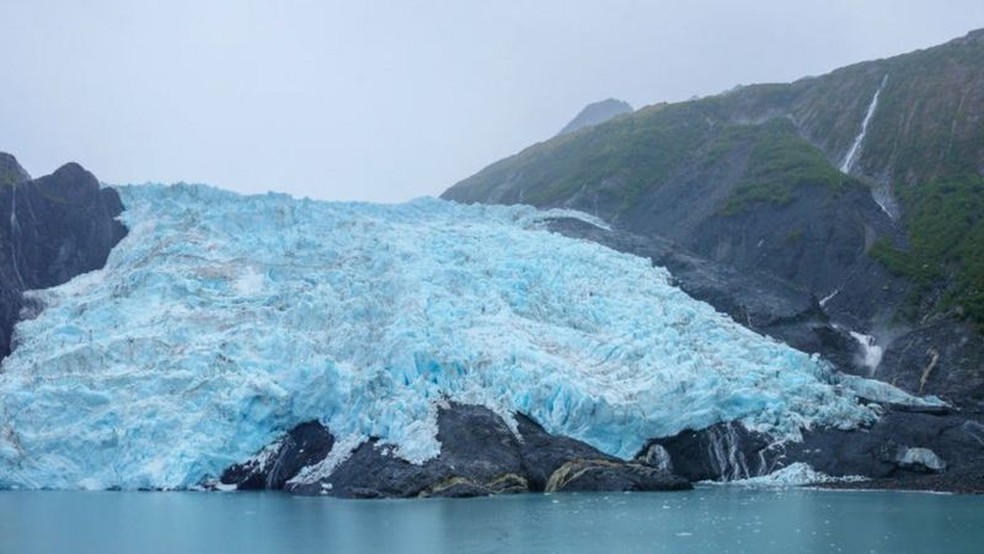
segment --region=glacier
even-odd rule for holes
[[[123,489],[192,487],[218,476],[225,467],[255,454],[297,423],[319,419],[349,448],[375,435],[412,463],[437,455],[436,406],[445,401],[484,405],[512,422],[515,411],[526,413],[551,432],[571,436],[616,456],[631,457],[647,439],[739,419],[749,428],[792,439],[811,426],[855,427],[876,417],[851,392],[832,383],[828,363],[754,333],[672,286],[668,272],[647,260],[548,232],[545,221],[571,213],[544,213],[525,206],[463,205],[427,198],[396,205],[322,202],[279,194],[244,196],[200,184],[119,186],[130,234],[112,251],[105,267],[57,287],[30,293],[45,308],[16,327],[16,348],[0,368],[0,488]]]

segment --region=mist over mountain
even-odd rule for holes
[[[590,104],[586,107],[557,134],[562,135],[570,133],[606,122],[617,116],[634,111],[628,103],[615,99],[607,99]]]

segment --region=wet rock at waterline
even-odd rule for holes
[[[224,473],[219,486],[234,486],[239,489],[260,488],[283,489],[302,494],[328,495],[349,498],[435,497],[461,497],[524,492],[681,490],[691,487],[687,481],[650,466],[618,459],[571,438],[549,434],[525,415],[517,415],[514,429],[488,408],[472,405],[450,404],[438,410],[438,437],[442,447],[438,456],[421,464],[410,463],[396,455],[394,447],[372,437],[349,452],[329,452],[334,445],[343,450],[348,446],[336,443],[324,427],[311,423],[300,426],[247,462],[233,466]],[[289,445],[299,445],[302,435],[311,438],[305,450],[321,454],[306,458],[304,467],[299,467]]]
[[[868,484],[878,488],[921,488],[967,492],[984,492],[984,477],[978,469],[984,465],[984,416],[977,414],[935,413],[888,410],[878,421],[866,428],[849,430],[822,428],[804,432],[802,441],[778,442],[764,434],[751,431],[740,424],[720,424],[698,431],[686,431],[672,437],[652,441],[640,455],[640,460],[657,445],[665,451],[676,473],[693,481],[704,480],[731,481],[760,477],[800,464],[823,476],[825,486],[832,481],[825,478],[864,477],[863,484],[852,478],[845,483],[836,483],[838,487],[862,487]]]

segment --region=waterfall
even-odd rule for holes
[[[893,197],[890,184],[885,183],[871,189],[872,198],[882,211],[893,221],[897,219],[899,212],[898,202]]]
[[[824,308],[828,302],[838,295],[841,291],[841,288],[838,288],[826,296],[819,300],[818,304],[822,308]]]
[[[11,263],[13,267],[14,273],[21,289],[25,288],[24,281],[19,271],[19,266],[17,254],[17,246],[20,240],[20,228],[16,213],[16,185],[11,185],[11,208],[9,221],[11,230]]]
[[[735,426],[732,422],[728,422],[708,429],[708,457],[715,472],[720,475],[722,480],[729,481],[744,479],[752,476],[745,455],[740,449],[740,440]]]
[[[876,369],[880,363],[883,355],[883,347],[876,345],[874,337],[853,331],[848,332],[858,343],[860,347],[862,355],[862,364],[869,369],[869,375],[873,375]]]
[[[857,160],[858,155],[866,133],[867,128],[872,118],[878,103],[879,96],[886,83],[888,75],[886,74],[883,78],[870,103],[862,123],[860,131],[854,140],[845,157],[840,169],[841,172],[849,174]]]
[[[674,471],[670,455],[664,446],[657,444],[652,444],[646,451],[643,461],[648,465],[654,467],[662,473],[670,474]]]
[[[785,443],[783,439],[773,439],[771,443],[763,445],[765,436],[749,431],[741,422],[733,421],[717,424],[705,429],[702,444],[706,457],[707,468],[713,479],[721,481],[738,481],[768,475],[781,465],[785,454]],[[648,459],[655,453],[647,451],[647,462],[653,465]]]

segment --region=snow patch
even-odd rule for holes
[[[906,448],[899,457],[899,463],[903,465],[912,466],[920,466],[935,472],[940,472],[946,469],[947,465],[935,452],[930,449],[918,447]]]
[[[612,231],[611,226],[606,222],[602,218],[579,211],[575,210],[559,208],[555,208],[537,212],[537,218],[545,222],[555,219],[575,219],[599,228],[606,231]]]
[[[836,382],[850,391],[857,396],[876,402],[907,406],[917,408],[938,408],[947,407],[946,403],[937,397],[932,395],[921,397],[914,396],[888,383],[846,374],[838,374],[835,378]]]
[[[367,442],[368,437],[357,435],[350,435],[335,441],[332,449],[324,459],[316,464],[302,468],[300,472],[288,481],[286,485],[304,485],[326,480],[338,466],[349,458],[356,448]],[[332,484],[327,482],[324,486],[330,489]]]

